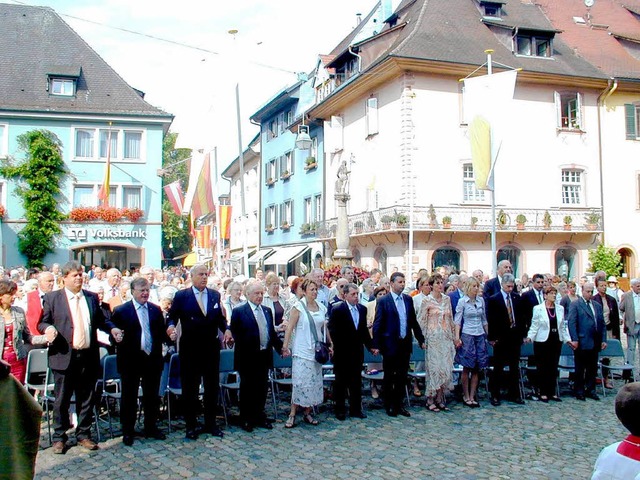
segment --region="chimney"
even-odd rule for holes
[[[357,17],[356,23],[357,21],[356,25],[359,25],[360,24],[362,20],[361,15],[363,14],[359,13],[356,13],[356,19]]]

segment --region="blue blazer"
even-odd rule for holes
[[[606,341],[606,329],[602,309],[600,305],[592,300],[591,303],[595,312],[595,317],[583,298],[579,298],[570,304],[567,320],[570,335],[572,341],[578,341],[578,349],[583,350],[591,350],[595,349],[599,351],[601,343]]]
[[[400,333],[400,322],[399,315],[392,294],[389,293],[377,300],[376,305],[375,318],[373,326],[373,348],[379,349],[383,356],[386,355],[392,356],[411,352],[413,339],[412,335],[412,331],[421,346],[425,341],[421,329],[417,321],[412,298],[405,294],[401,294],[404,302],[407,316],[407,330],[405,338],[401,340]]]
[[[447,294],[449,297],[451,301],[452,312],[455,314],[458,302],[462,297],[463,296],[459,289],[454,290],[456,291]]]
[[[249,303],[246,303],[233,309],[231,313],[231,324],[230,328],[233,336],[235,345],[234,360],[234,368],[241,372],[246,369],[255,369],[256,363],[264,361],[259,357],[260,351],[260,335],[258,326],[256,322],[256,318]],[[261,305],[267,324],[269,340],[267,346],[267,350],[274,348],[280,353],[282,349],[282,341],[275,332],[272,315],[270,309]],[[269,362],[272,362],[272,355],[268,354]]]

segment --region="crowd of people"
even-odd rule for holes
[[[99,346],[116,353],[122,381],[121,419],[124,445],[134,444],[137,399],[139,386],[143,386],[144,436],[161,440],[166,436],[158,426],[160,399],[166,388],[169,359],[174,352],[179,354],[187,440],[195,440],[204,432],[221,438],[224,432],[216,425],[220,350],[233,347],[235,366],[240,378],[240,417],[242,429],[274,428],[264,411],[273,350],[284,357],[291,357],[291,409],[284,428],[294,428],[299,412],[307,425],[319,425],[313,409],[325,399],[321,350],[328,349],[335,375],[332,392],[337,420],[366,418],[361,402],[363,353],[367,348],[377,363],[368,363],[367,369],[384,371],[382,385],[372,385],[372,397],[382,396],[387,416],[411,416],[404,403],[414,342],[425,351],[424,362],[417,362],[415,369],[424,369],[424,387],[416,379],[412,386],[414,396],[426,396],[426,409],[435,413],[448,410],[447,400],[454,381],[454,364],[461,367],[462,406],[480,408],[477,391],[480,378],[492,362],[489,380],[490,403],[497,407],[504,401],[526,403],[519,385],[521,345],[532,342],[537,375],[532,379],[533,400],[561,402],[556,387],[561,346],[566,343],[573,351],[576,366],[573,381],[576,400],[597,399],[596,380],[599,352],[606,347],[607,339],[627,337],[627,361],[634,365],[640,327],[640,279],[632,279],[630,292],[620,292],[616,279],[598,271],[591,280],[584,276],[578,283],[544,273],[516,280],[509,260],[499,261],[497,276],[489,279],[479,269],[469,274],[442,267],[430,273],[421,269],[409,282],[400,271],[387,276],[377,269],[358,286],[353,267],[343,267],[338,278],[325,278],[325,271],[315,267],[307,276],[286,278],[258,269],[252,278],[212,274],[206,265],[196,265],[188,272],[183,268],[159,269],[144,266],[133,273],[93,266],[89,270],[74,261],[39,271],[35,269],[4,271],[0,283],[0,311],[4,319],[2,359],[11,364],[12,374],[23,383],[28,348],[47,347],[55,385],[53,452],[66,452],[70,401],[75,394],[77,421],[75,433],[79,445],[92,451],[99,447],[91,438],[94,389],[100,366]],[[198,424],[198,412],[203,408],[204,426]]]

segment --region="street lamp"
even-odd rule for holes
[[[304,125],[304,117],[303,119],[303,124],[298,127],[298,132],[295,143],[296,148],[303,150],[307,150],[310,149],[313,143],[311,138],[309,135],[309,127],[306,125]]]

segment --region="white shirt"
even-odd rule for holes
[[[91,342],[90,315],[88,305],[82,290],[77,294],[76,294],[65,288],[65,292],[68,302],[72,318],[73,325],[80,324],[84,326],[84,332],[87,343],[87,349]],[[80,306],[81,316],[83,318],[77,319],[76,302],[78,302]]]
[[[198,302],[199,297],[204,310],[204,314],[206,315],[207,311],[207,305],[208,293],[206,288],[203,289],[202,292],[197,289],[198,288],[192,287],[192,290]]]
[[[139,323],[141,328],[140,347],[141,350],[144,350],[145,342],[146,338],[141,309],[143,308],[147,310],[147,317],[150,323],[150,317],[148,309],[148,305],[144,304],[140,304],[133,300],[132,301],[135,308]],[[149,327],[150,329],[150,324]]]

